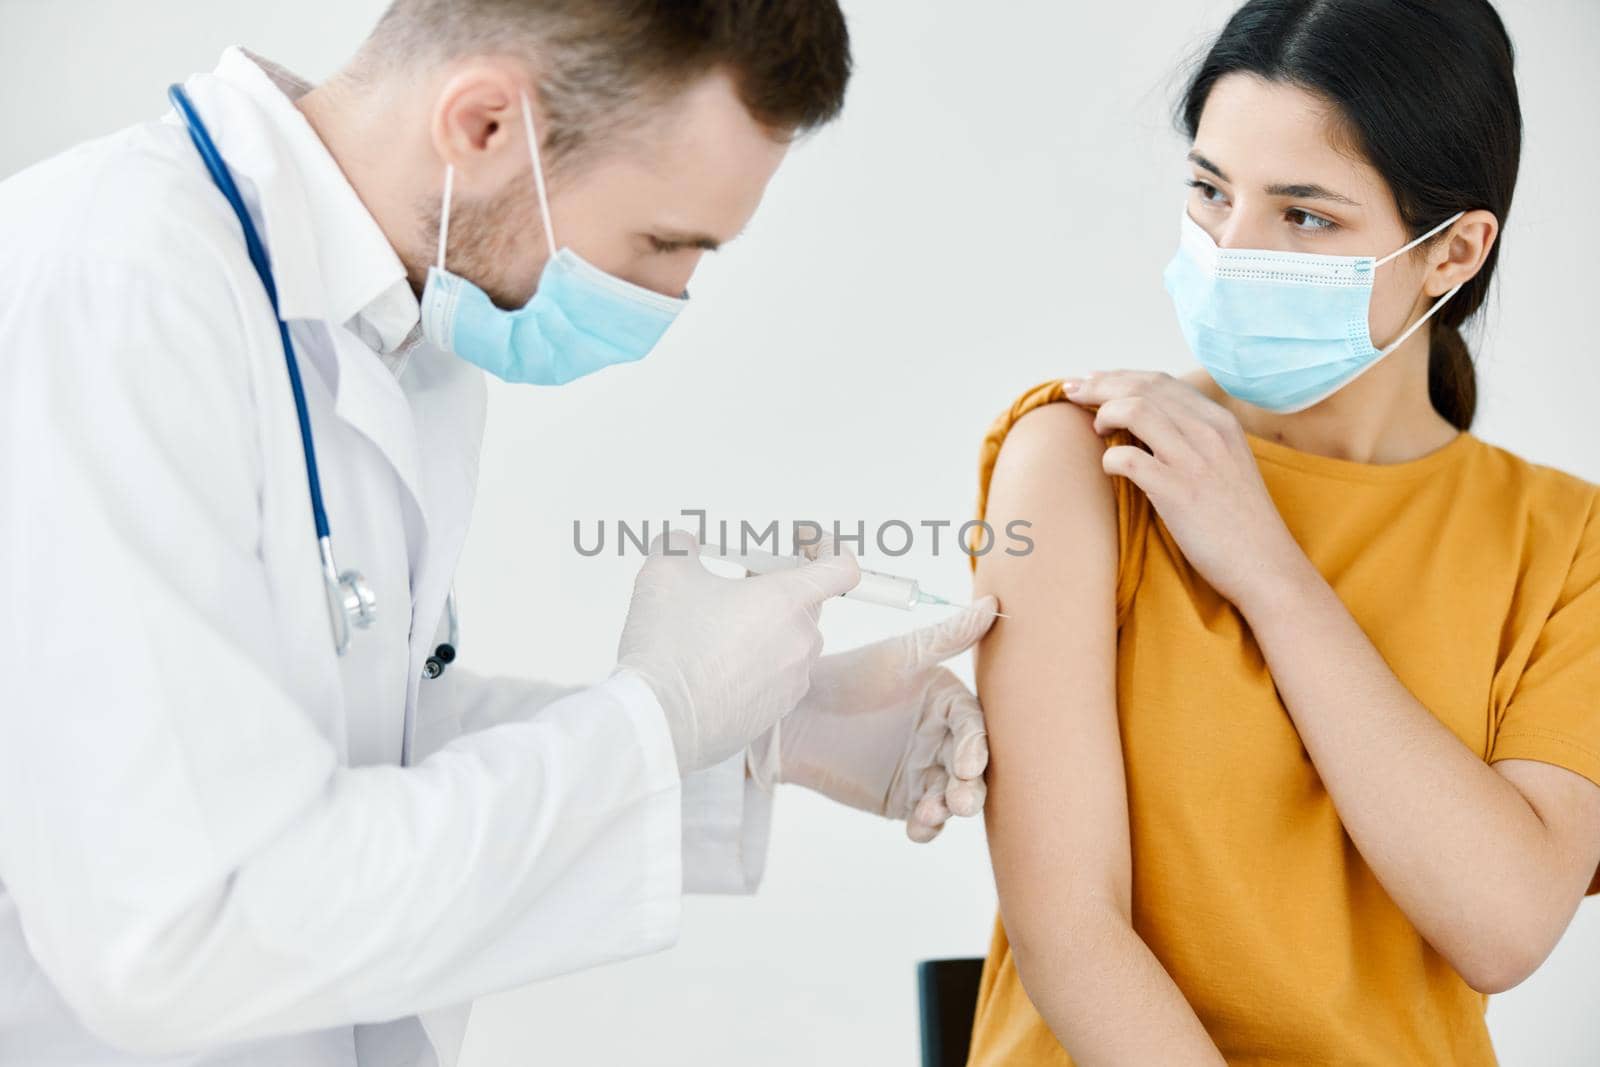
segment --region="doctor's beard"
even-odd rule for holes
[[[547,246],[535,194],[532,189],[515,189],[496,198],[472,200],[457,194],[452,207],[445,264],[449,272],[468,279],[484,291],[497,306],[505,310],[519,310],[529,302],[537,286],[538,270],[528,270],[523,281],[517,281],[519,263],[542,268]],[[422,208],[417,247],[430,250],[424,261],[431,266],[436,263],[442,204],[434,202]]]

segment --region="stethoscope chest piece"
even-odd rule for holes
[[[337,654],[342,656],[349,649],[353,628],[368,629],[375,623],[377,616],[377,595],[360,573],[354,570],[339,571],[332,553],[331,540],[325,537],[318,540],[324,582]]]

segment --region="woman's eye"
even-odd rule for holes
[[[1337,224],[1330,220],[1300,209],[1289,209],[1285,214],[1286,219],[1295,227],[1307,231],[1325,231],[1337,228]]]
[[[1198,179],[1189,179],[1184,183],[1189,187],[1198,191],[1203,202],[1214,204],[1225,202],[1225,197],[1216,187],[1205,181]]]

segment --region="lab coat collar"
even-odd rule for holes
[[[304,91],[305,83],[237,48],[228,48],[212,74],[192,77],[186,85],[220,150],[251,203],[273,268],[281,317],[291,325],[301,361],[316,368],[329,389],[337,416],[369,439],[390,462],[427,523],[414,421],[406,393],[377,354],[400,345],[411,332],[420,314],[401,261],[332,156],[291,97]],[[319,332],[326,329],[326,343],[319,343]]]
[[[399,257],[323,142],[294,102],[311,88],[309,83],[282,68],[235,46],[225,50],[213,75],[244,94],[258,107],[265,122],[258,134],[271,140],[271,166],[253,173],[277,282],[281,315],[286,319],[320,319],[334,325],[348,325],[384,353],[395,351],[420,321],[419,306]]]

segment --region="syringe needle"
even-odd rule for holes
[[[919,591],[918,596],[918,603],[952,607],[967,611],[976,611],[981,610],[974,604],[959,604],[933,594]],[[1012,618],[1008,614],[991,609],[989,613],[995,617],[1004,618]]]

